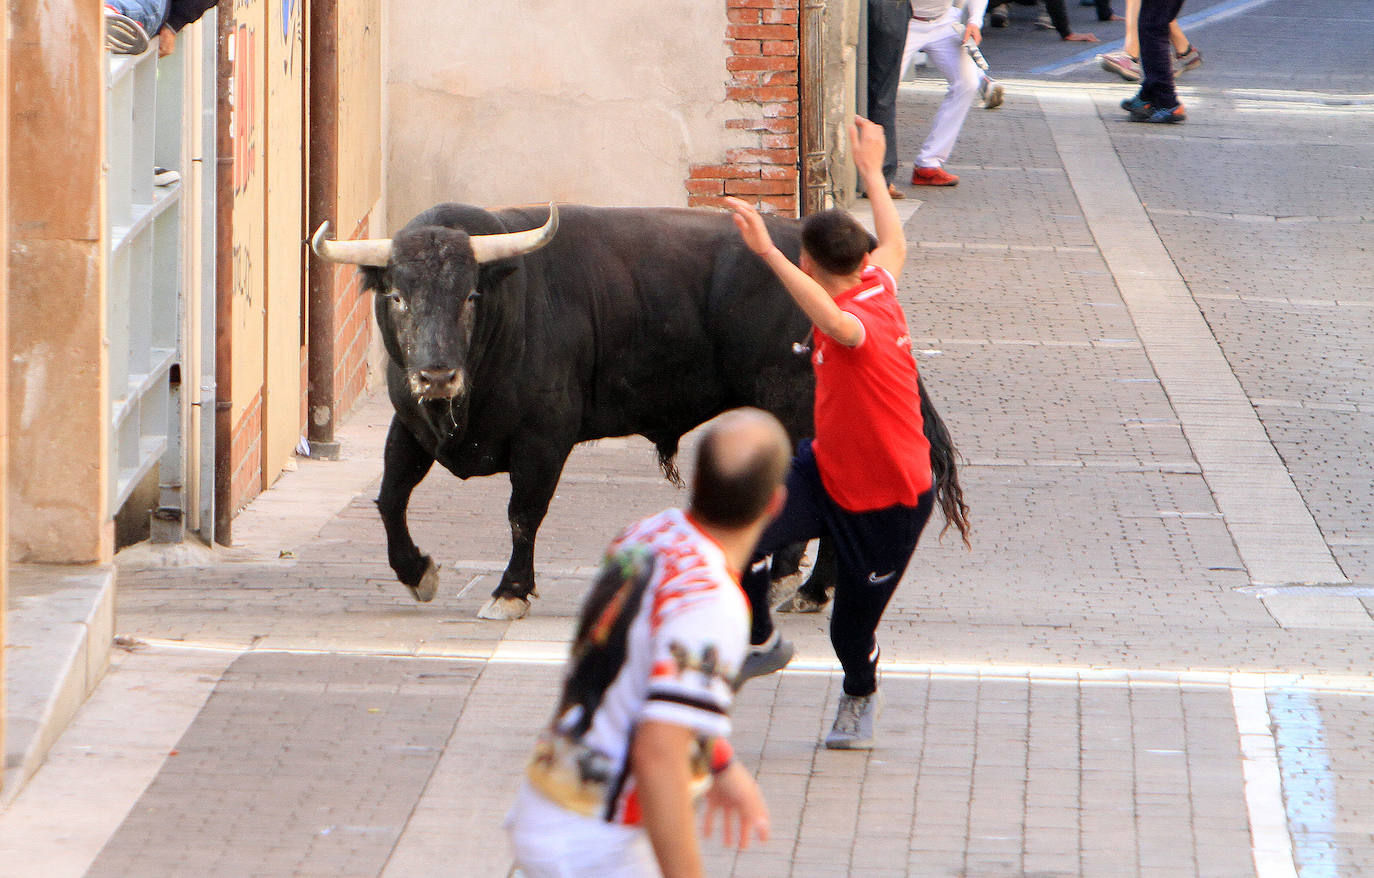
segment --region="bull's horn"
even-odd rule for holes
[[[330,224],[325,220],[311,238],[311,247],[318,257],[329,262],[384,267],[388,264],[392,248],[392,239],[378,239],[341,241],[325,240]]]
[[[547,244],[553,237],[559,225],[557,205],[550,201],[548,219],[542,227],[520,232],[471,236],[471,245],[476,262],[480,264],[530,253]]]

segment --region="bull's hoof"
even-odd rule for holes
[[[769,586],[768,601],[769,606],[776,607],[780,604],[790,600],[798,591],[804,580],[803,574],[799,571],[771,581]]]
[[[800,590],[776,606],[776,611],[783,613],[820,613],[829,601],[818,602]]]
[[[418,602],[424,603],[432,601],[437,593],[439,582],[438,572],[439,565],[430,560],[418,584],[413,586],[407,584],[407,588]]]
[[[505,621],[523,618],[529,611],[530,603],[528,599],[508,596],[497,596],[491,598],[477,613],[478,618],[489,620],[501,620]]]

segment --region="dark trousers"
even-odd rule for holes
[[[1174,86],[1173,65],[1174,51],[1170,40],[1169,25],[1180,13],[1184,0],[1142,0],[1138,21],[1138,29],[1142,70],[1141,99],[1157,108],[1173,108],[1179,103]]]
[[[787,499],[783,512],[764,532],[742,582],[753,612],[752,643],[760,643],[772,635],[773,625],[767,600],[770,579],[766,556],[790,544],[830,534],[838,557],[838,572],[832,608],[830,638],[844,672],[844,692],[854,696],[867,696],[876,690],[877,644],[875,635],[878,624],[906,568],[933,507],[934,490],[922,494],[916,507],[896,506],[869,512],[853,513],[838,507],[825,491],[809,443],[803,441],[786,477]]]
[[[911,7],[908,0],[868,0],[867,71],[867,119],[884,127],[886,142],[883,169],[885,179],[890,183],[894,180],[898,164],[898,153],[895,108],[900,75],[900,65],[911,16]]]

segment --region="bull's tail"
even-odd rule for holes
[[[966,546],[971,547],[969,536],[971,529],[968,517],[969,509],[965,502],[958,476],[957,460],[959,455],[946,426],[931,402],[930,397],[922,380],[918,374],[918,386],[925,435],[930,445],[932,474],[937,501],[945,518],[945,524],[940,533],[941,538],[951,525],[957,527]]]

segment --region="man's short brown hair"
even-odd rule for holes
[[[747,527],[763,515],[786,471],[791,455],[790,441],[780,423],[771,415],[758,409],[742,408],[725,413],[708,426],[699,443],[691,490],[690,511],[705,523],[732,528]]]
[[[846,211],[839,209],[829,209],[809,215],[804,221],[802,228],[802,248],[820,268],[832,275],[845,276],[859,269],[865,256],[877,246],[877,240],[869,233]]]

